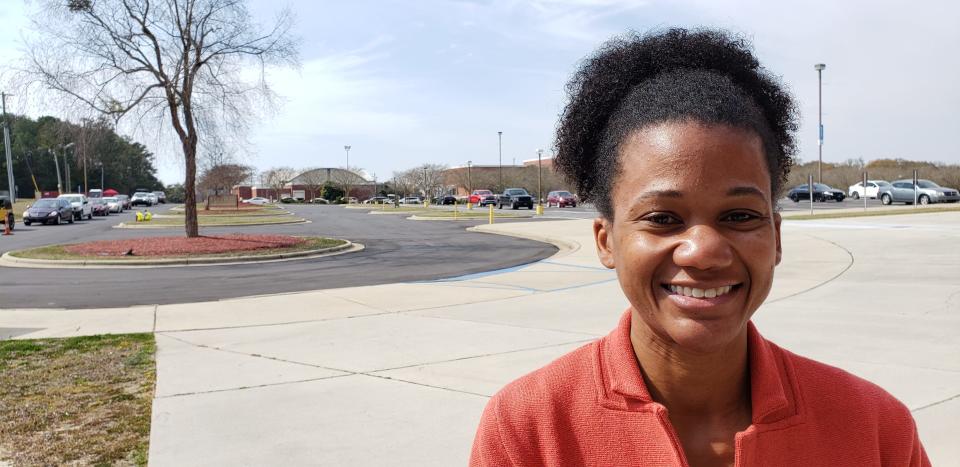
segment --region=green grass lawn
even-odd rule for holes
[[[192,255],[148,256],[120,256],[98,257],[74,254],[65,251],[66,244],[45,246],[26,250],[17,251],[9,253],[13,256],[20,258],[67,261],[72,260],[94,260],[98,259],[114,261],[154,259],[207,258],[228,258],[242,256],[267,256],[276,254],[289,253],[334,247],[346,244],[345,240],[317,237],[308,237],[306,241],[294,246],[282,248],[271,248],[214,254]]]
[[[54,339],[12,340],[0,341],[0,451],[7,457],[0,460],[15,465],[147,465],[152,400],[155,386],[155,342],[152,334],[128,334]]]

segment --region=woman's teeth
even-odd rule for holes
[[[734,286],[725,286],[716,288],[706,289],[695,288],[672,285],[668,285],[669,288],[673,293],[689,297],[700,298],[713,298],[721,296],[730,292]]]

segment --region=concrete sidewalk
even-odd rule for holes
[[[109,310],[0,310],[0,332],[23,337],[61,336],[110,332],[156,331],[158,378],[149,456],[153,465],[465,465],[478,419],[488,397],[508,382],[611,330],[626,306],[613,273],[598,265],[588,220],[483,225],[482,231],[556,240],[563,249],[557,256],[528,266],[452,280],[339,289],[192,304]],[[754,319],[765,336],[795,352],[847,369],[884,387],[911,407],[934,465],[954,465],[960,457],[960,396],[960,212],[820,221],[784,222],[784,261],[778,269],[773,293]]]

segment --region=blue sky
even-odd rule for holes
[[[960,6],[952,2],[813,1],[793,2],[704,0],[658,1],[585,0],[485,1],[279,1],[250,0],[253,14],[267,23],[284,4],[297,15],[296,33],[302,38],[301,68],[270,70],[270,82],[283,99],[282,108],[257,126],[250,136],[253,150],[242,160],[262,170],[277,165],[302,167],[346,165],[343,145],[351,145],[350,162],[383,180],[399,170],[430,162],[454,165],[498,163],[497,131],[503,131],[503,162],[536,158],[536,148],[550,148],[557,117],[565,102],[564,85],[578,62],[613,34],[674,26],[724,27],[751,37],[761,62],[784,80],[798,100],[803,120],[799,138],[801,159],[817,158],[817,77],[813,63],[827,63],[823,78],[825,140],[824,159],[898,157],[960,164],[960,151],[955,141],[960,129],[960,91],[956,84],[960,68]],[[0,31],[0,64],[17,56],[18,27],[27,25],[22,0],[0,0],[0,24],[14,26]],[[160,177],[168,184],[184,178],[176,153],[161,152]],[[14,101],[11,110],[35,114],[42,111]]]

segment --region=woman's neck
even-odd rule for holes
[[[635,317],[631,323],[631,341],[637,359],[641,367],[646,385],[653,399],[667,407],[672,416],[693,415],[705,418],[724,417],[750,410],[750,393],[748,363],[747,329],[726,347],[710,354],[693,353],[672,345],[648,328],[646,324]]]

